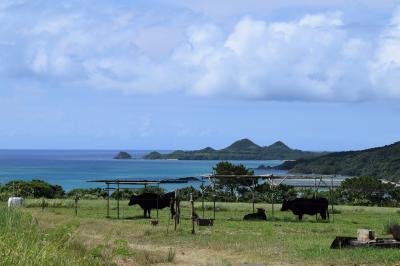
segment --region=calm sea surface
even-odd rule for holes
[[[41,179],[53,184],[61,185],[66,191],[76,188],[103,187],[103,184],[97,183],[88,183],[87,180],[104,179],[130,179],[138,178],[152,180],[193,176],[198,176],[212,172],[213,166],[219,161],[209,160],[205,161],[191,160],[186,161],[170,160],[147,160],[137,159],[150,152],[141,150],[127,151],[136,159],[132,160],[117,160],[111,159],[119,152],[116,150],[108,150],[104,151],[96,150],[0,150],[0,183],[4,184],[9,181],[18,179],[22,180]],[[249,168],[255,168],[262,164],[268,166],[276,166],[283,162],[279,160],[270,160],[268,161],[231,161],[236,164],[242,163]],[[268,170],[255,170],[256,174],[286,174],[286,171]],[[314,180],[287,180],[285,184],[313,184]],[[188,184],[166,184],[162,186],[168,190],[188,186]],[[200,183],[192,183],[191,186],[198,187]]]
[[[140,159],[130,160],[117,160],[111,159],[119,152],[109,150],[105,151],[95,150],[96,151],[86,150],[0,150],[0,182],[3,184],[9,181],[18,179],[22,180],[41,179],[53,184],[61,185],[66,191],[76,188],[98,187],[103,184],[92,183],[88,183],[87,180],[102,179],[114,179],[118,178],[122,179],[133,178],[158,179],[194,176],[210,173],[213,166],[219,161],[201,161],[155,160],[144,160]],[[234,163],[241,163],[250,168],[255,168],[261,164],[272,166],[278,165],[283,162],[278,160],[271,161],[231,161]],[[140,158],[150,151],[127,151],[136,158]],[[286,172],[269,170],[267,171],[255,171],[259,174],[272,173],[278,174]],[[168,189],[185,186],[187,185],[170,185],[163,185]],[[199,185],[191,184],[196,187]]]

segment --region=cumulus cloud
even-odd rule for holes
[[[211,21],[199,20],[195,15],[184,12],[158,20],[160,14],[141,12],[104,6],[97,8],[52,7],[48,10],[39,11],[24,20],[16,19],[26,12],[26,7],[20,4],[16,7],[5,5],[0,9],[0,80],[12,77],[11,82],[18,82],[18,79],[31,80],[44,87],[48,83],[62,87],[72,86],[93,89],[104,89],[119,90],[126,93],[147,93],[152,94],[176,92],[202,96],[218,96],[262,100],[291,101],[354,101],[390,98],[400,99],[400,8],[395,12],[391,20],[374,39],[367,39],[355,34],[347,29],[342,12],[332,12],[313,14],[304,14],[301,18],[284,21],[267,21],[254,18],[250,15],[242,17],[230,31]],[[154,38],[143,34],[147,29],[154,34]],[[147,47],[163,48],[163,52],[153,51]],[[163,39],[175,38],[166,42],[163,47]]]

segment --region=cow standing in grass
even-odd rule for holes
[[[151,218],[151,210],[154,209],[162,209],[166,207],[170,207],[171,217],[172,218],[175,213],[174,208],[175,192],[170,192],[165,194],[159,195],[155,193],[144,193],[137,196],[136,195],[132,195],[128,204],[130,206],[137,204],[144,210],[144,218]]]
[[[319,213],[322,219],[325,220],[329,218],[328,205],[329,204],[327,199],[323,198],[310,199],[302,198],[295,198],[297,199],[287,201],[287,200],[283,201],[281,211],[286,211],[290,210],[294,213],[292,214],[298,215],[299,220],[301,221],[304,214],[313,215],[317,214]]]

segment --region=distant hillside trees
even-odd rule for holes
[[[337,152],[314,158],[302,159],[292,162],[286,162],[276,168],[284,170],[288,170],[293,173],[308,173],[331,174],[338,174],[352,176],[366,176],[373,177],[377,179],[385,179],[393,181],[400,181],[400,142],[397,142],[390,145],[369,149],[357,151]]]
[[[310,158],[323,155],[324,153],[304,151],[292,149],[282,142],[278,141],[268,146],[260,146],[247,139],[242,139],[233,143],[228,147],[218,150],[208,147],[198,150],[187,151],[179,150],[166,154],[162,154],[158,152],[152,152],[143,157],[146,159],[167,159],[190,160],[276,160],[292,160],[302,158]]]

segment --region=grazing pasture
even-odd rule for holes
[[[314,216],[305,216],[300,223],[291,212],[279,212],[280,205],[276,205],[276,220],[271,222],[271,206],[266,204],[256,204],[256,208],[266,208],[268,221],[243,221],[243,216],[252,211],[252,205],[244,203],[217,203],[216,220],[213,227],[196,227],[196,235],[191,234],[190,208],[187,202],[181,202],[182,222],[175,232],[168,208],[159,211],[160,224],[156,226],[151,225],[149,219],[142,219],[143,211],[139,206],[128,207],[128,201],[120,201],[122,219],[116,220],[116,201],[111,201],[111,218],[106,218],[106,200],[83,200],[79,202],[79,208],[77,217],[71,201],[47,200],[43,211],[41,200],[28,200],[24,203],[26,207],[15,211],[24,215],[37,223],[37,230],[44,234],[68,228],[64,241],[67,245],[59,245],[52,252],[60,252],[65,256],[72,256],[71,265],[85,265],[89,260],[91,264],[144,265],[237,265],[242,264],[291,265],[393,265],[400,262],[400,251],[392,249],[374,249],[368,248],[337,250],[331,250],[329,247],[335,236],[355,236],[357,228],[364,228],[375,230],[378,237],[386,236],[385,227],[388,223],[400,221],[400,215],[397,208],[342,206],[335,207],[334,222],[316,221]],[[213,217],[212,203],[206,203],[205,217]],[[21,231],[15,232],[14,237],[28,237],[20,227]],[[195,207],[198,214],[202,216],[201,203],[196,202]],[[19,256],[14,260],[23,259],[24,254],[15,252],[11,256]],[[3,237],[0,255],[5,255],[3,242],[8,240]],[[152,218],[157,216],[154,210]],[[3,208],[2,213],[9,212]]]

